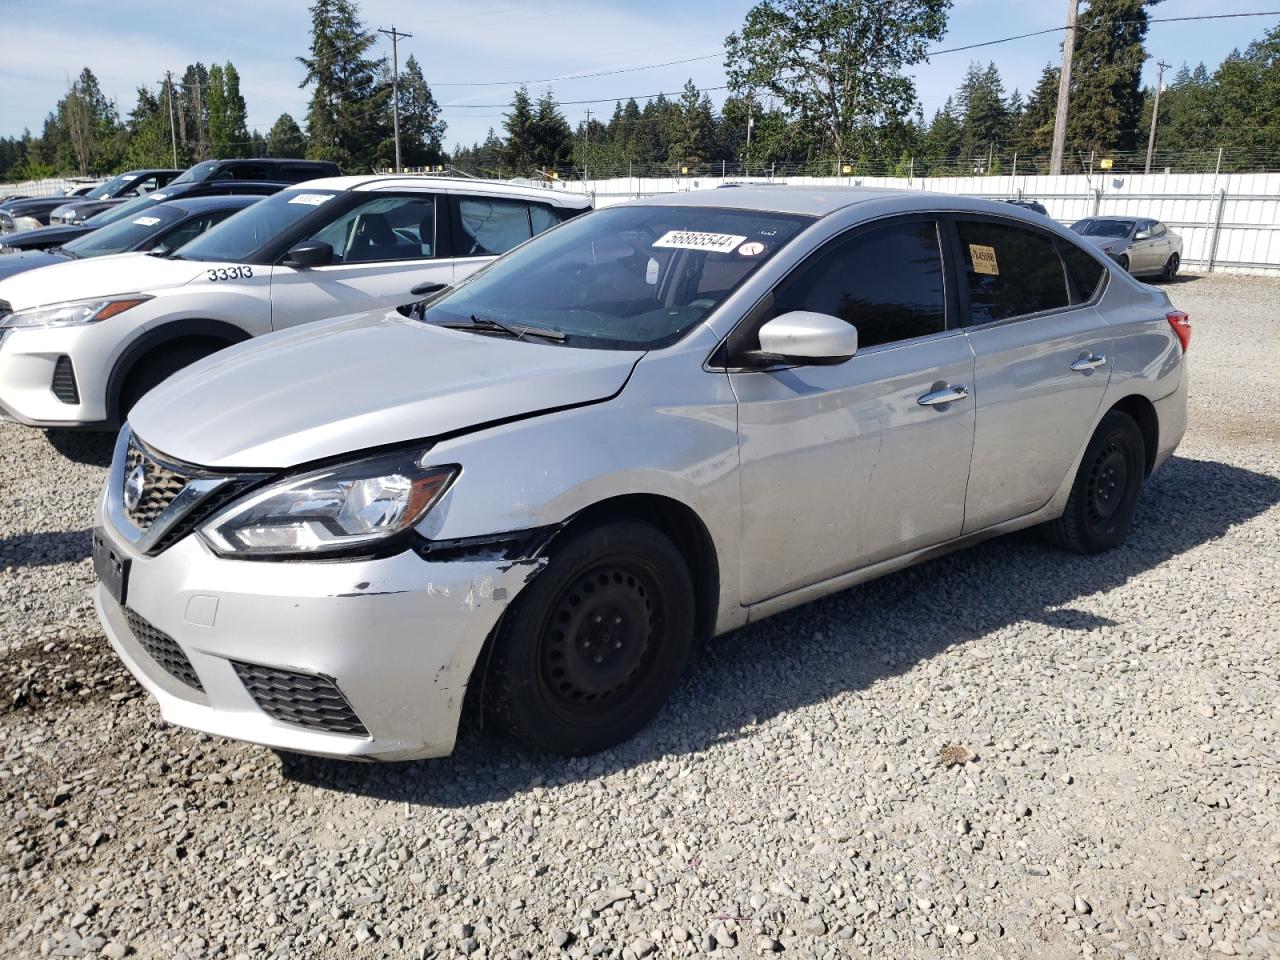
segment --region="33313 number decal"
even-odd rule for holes
[[[251,266],[239,266],[235,267],[211,269],[207,271],[208,279],[213,282],[237,279],[247,279],[253,276],[253,272]]]

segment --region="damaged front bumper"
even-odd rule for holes
[[[507,605],[545,561],[534,559],[508,559],[483,550],[425,556],[411,550],[385,558],[344,562],[268,562],[224,559],[213,554],[199,538],[191,535],[155,557],[142,556],[102,524],[103,547],[129,567],[120,602],[101,582],[95,589],[95,603],[111,644],[134,675],[158,700],[164,719],[182,726],[291,751],[337,757],[392,760],[445,756],[452,751],[467,685],[485,640]]]

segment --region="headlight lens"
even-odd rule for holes
[[[19,217],[14,220],[14,231],[21,231],[39,229],[43,226],[37,218],[23,216],[25,217]]]
[[[135,296],[126,298],[100,299],[69,302],[17,311],[9,314],[0,320],[0,329],[61,327],[99,322],[122,313],[151,299],[145,296]]]
[[[459,473],[457,466],[422,466],[423,455],[401,452],[326,468],[275,483],[230,505],[202,526],[199,533],[218,554],[239,556],[318,555],[343,552],[388,540],[416,525],[438,501]]]

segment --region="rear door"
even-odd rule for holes
[[[1069,242],[1023,223],[991,217],[956,217],[953,236],[968,337],[975,356],[974,378],[977,416],[963,530],[968,533],[1035,511],[1049,500],[1061,484],[1085,441],[1109,380],[1110,333],[1094,304],[1105,281],[1105,269],[1095,258]]]
[[[531,238],[535,232],[529,203],[521,199],[456,193],[451,195],[452,233],[455,240],[455,278],[460,281],[489,261]],[[540,211],[538,217],[542,230],[548,226],[544,212]]]
[[[445,205],[441,195],[415,191],[399,193],[368,192],[361,203],[336,216],[305,239],[328,242],[334,249],[332,265],[302,269],[278,263],[272,267],[271,294],[273,329],[355,312],[406,305],[420,299],[409,292],[415,286],[426,282],[454,283],[453,261],[442,254],[441,242],[447,242],[447,226],[442,231],[439,216]]]

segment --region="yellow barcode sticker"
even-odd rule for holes
[[[969,249],[974,270],[977,273],[995,276],[1000,275],[995,250],[990,246],[975,244],[969,244]]]

